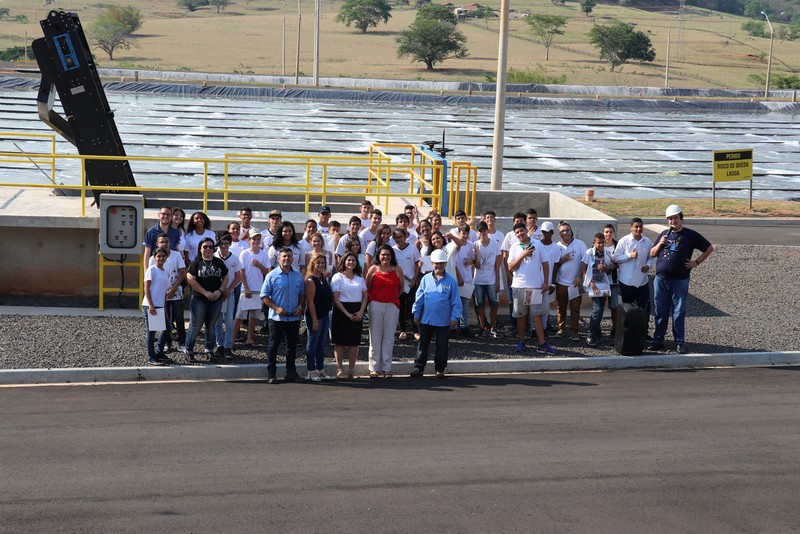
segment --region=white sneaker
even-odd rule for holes
[[[312,380],[310,381],[318,382],[322,380],[318,371],[309,371],[307,376],[307,380]]]
[[[331,380],[336,378],[332,376],[327,374],[325,370],[324,369],[319,371],[318,372],[319,377],[323,380]]]

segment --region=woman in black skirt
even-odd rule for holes
[[[331,283],[334,304],[331,331],[337,368],[337,378],[353,378],[362,331],[362,322],[367,303],[367,288],[357,256],[351,252],[346,252],[340,262],[337,273],[333,277]],[[347,375],[342,368],[344,353],[346,346],[348,350],[349,368]]]

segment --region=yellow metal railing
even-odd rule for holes
[[[3,164],[16,165],[21,165],[20,169],[23,170],[32,164],[47,177],[47,174],[42,167],[49,167],[50,171],[49,180],[51,185],[55,185],[56,161],[56,138],[55,134],[30,133],[14,132],[0,132],[0,142],[9,141],[18,149],[18,153],[12,152],[7,152],[8,156],[2,159]],[[49,147],[50,153],[27,153],[21,150],[14,140],[37,141],[35,140],[44,141]]]
[[[31,183],[29,174],[26,182],[0,182],[0,187],[53,188],[78,191],[81,199],[81,216],[86,217],[86,197],[93,193],[106,191],[143,193],[147,192],[198,193],[202,196],[202,210],[207,211],[211,197],[222,199],[226,211],[231,194],[259,196],[300,195],[304,198],[304,211],[311,212],[310,205],[315,199],[322,205],[337,197],[351,197],[356,193],[377,198],[376,205],[382,205],[387,214],[391,197],[415,200],[418,205],[426,204],[440,212],[444,203],[442,195],[445,170],[439,161],[415,145],[396,143],[373,143],[367,156],[330,156],[227,153],[223,157],[209,158],[138,156],[93,156],[56,153],[55,135],[0,132],[0,141],[6,138],[41,139],[48,142],[48,152],[0,152],[0,166],[24,171],[32,165],[44,174],[43,166],[50,168],[47,183]],[[86,162],[93,160],[121,160],[130,162],[132,170],[143,173],[150,165],[156,168],[147,172],[158,175],[190,174],[199,185],[177,187],[141,186],[132,187],[87,185]],[[450,214],[459,208],[463,191],[464,210],[474,216],[477,169],[466,161],[451,162],[448,203]],[[103,289],[103,268],[120,262],[107,262],[101,257],[100,269],[101,305],[104,294],[120,289]],[[215,187],[211,179],[212,173],[221,177],[220,186]],[[140,288],[123,291],[142,293]],[[123,264],[141,266],[141,262]],[[172,165],[165,170],[165,163]]]
[[[138,261],[118,261],[106,259],[103,253],[99,253],[99,292],[98,290],[99,303],[98,310],[104,310],[104,298],[107,293],[124,293],[137,295],[137,302],[141,302],[144,294],[143,279],[143,273],[136,277],[137,284],[135,287],[115,288],[105,287],[105,269],[109,267],[130,267],[143,268],[142,262]]]
[[[448,204],[452,213],[462,208],[471,219],[475,214],[475,210],[477,186],[477,168],[468,162],[460,161],[453,161],[450,166],[450,179]],[[460,206],[462,181],[464,185],[463,193],[464,206]]]

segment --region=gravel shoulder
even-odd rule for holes
[[[800,285],[792,279],[800,260],[800,247],[783,247],[751,245],[718,245],[713,255],[692,276],[687,315],[687,344],[693,353],[708,353],[798,350],[796,317],[800,309]],[[144,318],[82,317],[67,317],[47,315],[48,308],[63,306],[95,308],[96,298],[69,298],[0,296],[0,306],[42,306],[42,316],[0,315],[0,369],[141,366],[146,364]],[[504,359],[537,356],[531,347],[520,355],[514,352],[515,341],[511,336],[496,339],[456,338],[450,341],[450,359]],[[591,348],[580,342],[552,339],[551,344],[558,349],[560,357],[578,356],[586,357],[615,355],[612,341],[606,337],[599,347]],[[236,348],[237,364],[266,363],[266,355],[263,349]],[[394,361],[411,361],[417,348],[413,341],[396,341]],[[365,331],[358,359],[367,360],[367,336]],[[298,362],[304,362],[304,347],[298,347]],[[172,352],[171,356],[178,364],[183,362],[183,356]],[[603,325],[604,333],[610,330],[610,320],[606,319]],[[667,350],[675,349],[668,332]],[[581,323],[584,331],[589,318],[583,317]],[[263,344],[265,336],[256,339]]]

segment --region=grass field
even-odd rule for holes
[[[557,38],[550,52],[550,61],[544,63],[544,48],[527,32],[528,25],[511,15],[508,66],[522,71],[543,64],[549,74],[565,76],[568,84],[640,86],[663,86],[668,32],[671,36],[670,85],[674,87],[705,87],[758,88],[746,79],[749,74],[765,74],[769,39],[750,37],[740,29],[743,18],[690,7],[685,20],[683,46],[679,41],[675,11],[654,12],[599,4],[589,18],[580,11],[577,1],[556,7],[549,0],[525,1],[511,5],[514,10],[565,15],[569,18],[566,34]],[[0,21],[0,48],[20,45],[42,35],[38,22],[54,7],[78,13],[85,28],[89,28],[103,8],[111,4],[137,6],[146,20],[136,35],[136,48],[117,51],[113,62],[100,50],[94,52],[100,67],[254,73],[267,75],[294,74],[298,28],[297,4],[273,0],[236,0],[220,15],[212,6],[190,13],[171,0],[108,0],[100,1],[58,0],[46,7],[43,0],[4,0],[2,6],[9,9],[12,17],[23,13],[31,21],[25,25],[8,19]],[[396,58],[396,37],[414,20],[414,9],[395,7],[390,22],[364,34],[332,21],[342,1],[322,0],[320,26],[320,76],[450,81],[483,81],[496,75],[499,21],[461,23],[470,53],[468,58],[446,61],[431,73],[423,65]],[[613,72],[588,42],[587,33],[593,24],[608,24],[628,21],[649,34],[658,55],[652,64],[627,64]],[[301,0],[300,75],[311,75],[313,68],[313,1]],[[774,42],[773,73],[792,73],[800,70],[800,42]],[[484,4],[499,8],[499,0],[487,0]]]
[[[795,201],[771,200],[753,200],[753,210],[749,210],[749,201],[745,199],[716,199],[716,211],[712,210],[712,201],[709,194],[708,199],[686,198],[627,199],[615,198],[599,198],[595,202],[587,203],[581,198],[576,200],[618,219],[625,220],[632,217],[663,218],[666,205],[675,203],[679,204],[687,215],[696,218],[721,217],[725,218],[746,217],[760,218],[777,217],[785,218],[800,217],[800,203]]]

